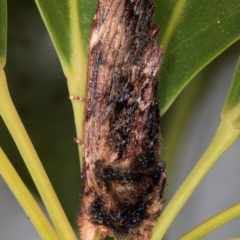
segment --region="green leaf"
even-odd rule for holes
[[[85,97],[86,93],[87,70],[86,47],[90,32],[90,28],[93,18],[94,11],[96,7],[96,0],[92,1],[81,1],[61,0],[57,1],[41,0],[36,0],[37,5],[57,52],[65,75],[68,80],[68,87],[70,95]],[[73,108],[76,125],[77,134],[77,138],[83,139],[84,106],[84,104],[77,101],[72,101]],[[83,149],[79,146],[80,162],[82,159]]]
[[[236,105],[240,103],[240,58],[239,58],[237,63],[235,71],[233,77],[232,83],[228,94],[227,99],[224,105],[224,107],[222,111],[223,116],[227,114],[227,112],[228,112],[233,109]]]
[[[178,94],[192,78],[195,75],[206,65],[226,48],[239,38],[239,0],[221,1],[214,0],[209,2],[201,0],[197,1],[173,1],[175,0],[161,1],[155,1],[157,5],[156,19],[161,29],[161,41],[164,48],[164,57],[160,74],[160,91],[162,106],[162,113],[164,113]],[[68,79],[69,89],[70,94],[74,94],[80,96],[84,96],[87,67],[86,55],[92,20],[96,6],[98,0],[91,0],[87,1],[83,0],[76,1],[64,0],[52,1],[54,0],[36,0],[42,16],[47,27],[61,62],[65,75]],[[69,137],[65,135],[60,139],[52,139],[47,141],[47,145],[51,146],[49,149],[45,147],[50,153],[51,159],[47,164],[52,163],[52,167],[48,170],[55,175],[59,174],[59,170],[60,160],[64,158],[62,155],[63,150],[70,153],[66,161],[62,165],[64,170],[69,168],[69,171],[64,171],[63,177],[66,172],[72,172],[76,171],[76,165],[70,170],[71,165],[76,157],[72,157],[70,148],[75,145],[70,141],[74,136],[72,132]],[[56,132],[55,125],[61,125],[62,129],[67,132],[71,126],[66,124],[70,111],[66,113],[62,113],[62,109],[55,110],[55,112],[61,112],[59,117],[53,121],[49,120],[49,128]],[[72,203],[68,204],[69,196],[68,198],[70,180],[67,178],[55,183],[56,188],[67,198],[65,205],[69,206],[69,209],[73,207]],[[73,103],[76,124],[78,129],[82,124],[81,116],[83,116],[83,104],[78,102]],[[35,115],[41,123],[40,117],[46,119],[46,114],[43,110],[42,116]],[[38,99],[41,103],[44,95],[40,90],[41,97]],[[55,156],[57,159],[54,165],[52,160]],[[82,137],[79,129],[77,136]],[[71,189],[76,188],[76,186],[71,185]],[[46,144],[45,138],[41,141]],[[52,156],[53,152],[59,155]],[[35,104],[32,109],[37,109]],[[54,121],[54,127],[50,124]],[[61,96],[67,96],[61,93]],[[49,92],[48,88],[45,92]],[[45,159],[49,160],[49,156]]]
[[[71,1],[61,0],[57,1],[41,0],[36,0],[36,3],[49,33],[62,65],[66,77],[69,77],[69,71],[75,67],[76,61],[78,61],[78,68],[82,68],[85,72],[86,64],[86,58],[83,50],[83,46],[80,28],[80,21],[79,16],[81,15],[78,1]]]
[[[52,40],[61,60],[66,62],[70,62],[71,54],[71,43],[70,24],[69,3],[66,1],[46,1],[42,0],[44,1],[36,1],[37,4],[41,12],[42,17],[47,27]]]
[[[226,119],[225,118],[230,122],[232,122],[234,128],[240,129],[240,59],[239,57],[238,61],[234,74],[231,86],[228,94],[227,99],[224,105],[222,112],[222,119]]]
[[[160,42],[164,50],[164,55],[162,64],[160,70],[160,87],[161,109],[161,114],[165,113],[174,100],[186,85],[192,80],[195,75],[217,56],[232,44],[240,38],[240,0],[215,0],[209,1],[205,0],[191,1],[190,0],[168,1],[161,0],[156,2],[157,7],[156,20],[160,26],[161,30]]]
[[[4,67],[6,63],[6,50],[7,42],[6,44],[7,38],[7,5],[6,0],[0,0],[0,20],[1,24],[0,25],[0,68],[4,68]]]
[[[88,53],[88,44],[92,27],[92,23],[98,1],[99,0],[87,0],[89,1],[83,0],[79,0],[79,11],[80,17],[79,15],[80,21],[81,31],[83,42],[84,52],[85,50],[86,56]]]

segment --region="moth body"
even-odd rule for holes
[[[160,131],[160,116],[157,89],[157,75],[162,56],[162,48],[158,46],[157,41],[159,29],[153,22],[154,7],[150,0],[100,0],[94,19],[89,49],[88,77],[84,132],[84,163],[82,173],[83,184],[81,210],[78,221],[82,240],[93,240],[96,233],[99,233],[101,239],[108,235],[120,240],[130,237],[134,240],[150,240],[153,226],[162,209],[162,205],[164,201],[163,192],[166,180],[166,169],[165,164],[160,157],[161,138]]]

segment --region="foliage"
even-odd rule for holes
[[[36,0],[36,4],[49,34],[59,59],[64,74],[67,79],[68,91],[60,80],[64,78],[60,73],[52,74],[54,68],[59,69],[59,66],[45,65],[43,55],[47,55],[46,47],[43,53],[35,46],[37,57],[34,62],[39,68],[39,75],[31,70],[30,65],[26,65],[29,72],[22,74],[21,70],[25,63],[23,52],[15,65],[12,58],[11,41],[15,36],[10,20],[7,28],[7,5],[6,0],[0,0],[0,105],[0,114],[9,132],[1,125],[0,144],[6,154],[0,151],[0,173],[19,201],[24,206],[25,195],[14,187],[14,183],[8,176],[14,176],[15,182],[26,191],[15,171],[8,161],[6,156],[11,160],[18,173],[31,190],[36,191],[30,179],[32,178],[44,204],[55,226],[56,232],[43,219],[44,227],[39,226],[34,219],[41,214],[34,202],[30,204],[31,218],[40,235],[50,239],[72,239],[76,238],[60,205],[62,205],[74,229],[79,204],[80,170],[77,160],[77,153],[71,138],[75,135],[72,122],[70,105],[66,100],[69,94],[85,97],[87,69],[87,49],[92,21],[97,2],[96,0],[80,0],[76,1],[64,0],[55,1],[43,0]],[[181,132],[183,123],[187,121],[194,107],[194,103],[203,95],[200,90],[202,86],[201,78],[207,75],[205,70],[215,58],[240,39],[240,0],[214,0],[210,1],[202,0],[197,1],[185,0],[155,1],[156,7],[155,21],[161,28],[160,44],[164,49],[164,56],[159,75],[159,91],[161,102],[161,112],[162,116],[173,104],[178,104],[178,111],[172,114],[170,120],[175,124],[164,129],[164,139],[173,139],[168,148],[176,148],[180,141],[180,137],[175,137],[175,132]],[[154,229],[152,240],[157,240],[162,238],[177,215],[202,180],[220,157],[239,137],[240,67],[238,60],[230,89],[221,113],[221,123],[211,143],[196,165],[166,207],[159,219]],[[203,236],[240,215],[239,202],[184,235],[181,239],[198,239]],[[72,101],[77,137],[83,139],[84,104],[76,101]],[[178,96],[194,78],[196,83],[189,92],[179,98]],[[24,167],[20,162],[20,157],[10,137],[10,133],[29,171],[31,178]],[[173,156],[170,152],[167,158],[169,176],[173,163]],[[6,57],[7,29],[9,34],[9,48],[7,65],[4,72]],[[5,70],[11,94],[15,100],[19,115],[16,110],[9,94],[5,76]],[[13,16],[19,16],[9,3],[8,9],[9,19]],[[28,3],[25,11],[33,12],[36,17],[36,7]],[[34,34],[25,32],[29,39],[34,40],[35,44],[40,44],[40,39],[34,38]],[[40,20],[32,17],[36,28],[43,30]],[[23,41],[22,47],[27,51],[32,50],[30,45]],[[30,79],[35,79],[35,89],[30,87],[31,83]],[[10,79],[17,79],[18,88],[14,88],[14,83]],[[41,163],[33,146],[32,141],[41,157]],[[82,160],[82,150],[79,146],[79,155]],[[43,66],[39,66],[39,62],[43,62]],[[45,81],[45,77],[53,81]],[[27,127],[27,133],[22,123]],[[15,73],[11,70],[15,67]]]

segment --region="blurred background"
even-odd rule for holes
[[[34,2],[29,0],[16,1],[8,0],[8,46],[6,72],[10,93],[20,116],[39,155],[68,217],[76,231],[76,220],[79,209],[80,177],[77,147],[72,140],[76,136],[71,104],[68,98],[67,84],[54,48]],[[162,119],[163,142],[162,151],[163,159],[167,162],[168,174],[168,183],[165,194],[168,202],[206,149],[215,133],[220,122],[220,113],[229,89],[234,70],[240,51],[240,43],[236,43],[213,62],[189,84]],[[218,212],[240,201],[240,141],[237,141],[221,158],[208,174],[201,184],[182,210],[172,225],[164,239],[175,240],[192,228]],[[0,176],[0,240],[39,240],[40,238],[29,220]],[[32,190],[34,195],[41,205],[41,202],[33,183],[14,143],[1,118],[0,121],[0,145],[14,165],[21,177]],[[176,132],[175,136],[178,142],[174,149],[169,148],[168,132],[172,129],[179,119],[176,115],[181,109],[178,104],[182,98],[188,96],[195,84],[199,84],[198,97],[185,119],[181,132]],[[240,236],[240,219],[236,219],[205,237],[206,240],[229,239]],[[169,151],[173,160],[169,163]]]

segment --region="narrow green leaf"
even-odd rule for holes
[[[204,0],[193,1],[189,0],[178,0],[167,1],[161,0],[156,2],[157,8],[156,20],[160,26],[161,30],[160,42],[164,50],[164,56],[160,71],[160,87],[161,109],[162,114],[166,111],[181,91],[194,76],[218,55],[240,38],[240,0],[214,0],[210,1]]]
[[[7,42],[6,44],[7,38],[7,5],[6,0],[0,0],[0,68],[4,68],[4,67],[6,63],[6,50]]]
[[[98,1],[99,0],[87,0],[89,1],[83,0],[79,0],[79,14],[81,30],[82,37],[83,41],[84,50],[87,56],[88,52],[88,45],[91,31],[92,27],[93,16],[94,16]]]
[[[224,107],[222,111],[223,115],[224,115],[233,108],[239,103],[240,103],[240,58],[239,58],[237,63],[235,71],[233,77],[232,83],[228,94],[227,99],[224,105]]]
[[[62,0],[56,1],[40,0],[36,0],[36,3],[52,40],[59,57],[66,76],[68,77],[66,70],[68,68],[72,68],[73,62],[76,56],[76,52],[73,51],[77,49],[77,55],[81,54],[82,59],[79,60],[85,61],[85,56],[82,56],[82,46],[80,29],[79,18],[79,5],[77,1],[70,1]]]
[[[229,120],[228,121],[232,122],[234,127],[238,129],[240,129],[240,58],[239,58],[234,74],[231,86],[228,94],[227,99],[224,105],[222,112],[222,118],[226,118]]]
[[[67,1],[60,1],[62,0],[57,1],[37,0],[36,2],[49,33],[52,40],[56,49],[61,60],[62,61],[68,63],[70,62],[71,54],[71,42],[70,25],[69,2]]]
[[[68,80],[67,82],[70,95],[85,97],[86,93],[87,69],[87,60],[86,55],[88,42],[94,11],[96,7],[96,0],[89,1],[71,0],[61,0],[57,1],[41,0],[36,0],[37,5],[57,52],[65,75]],[[84,104],[77,101],[72,101],[77,133],[77,138],[83,139],[84,106]],[[82,147],[79,146],[80,161],[81,161],[83,152]]]

